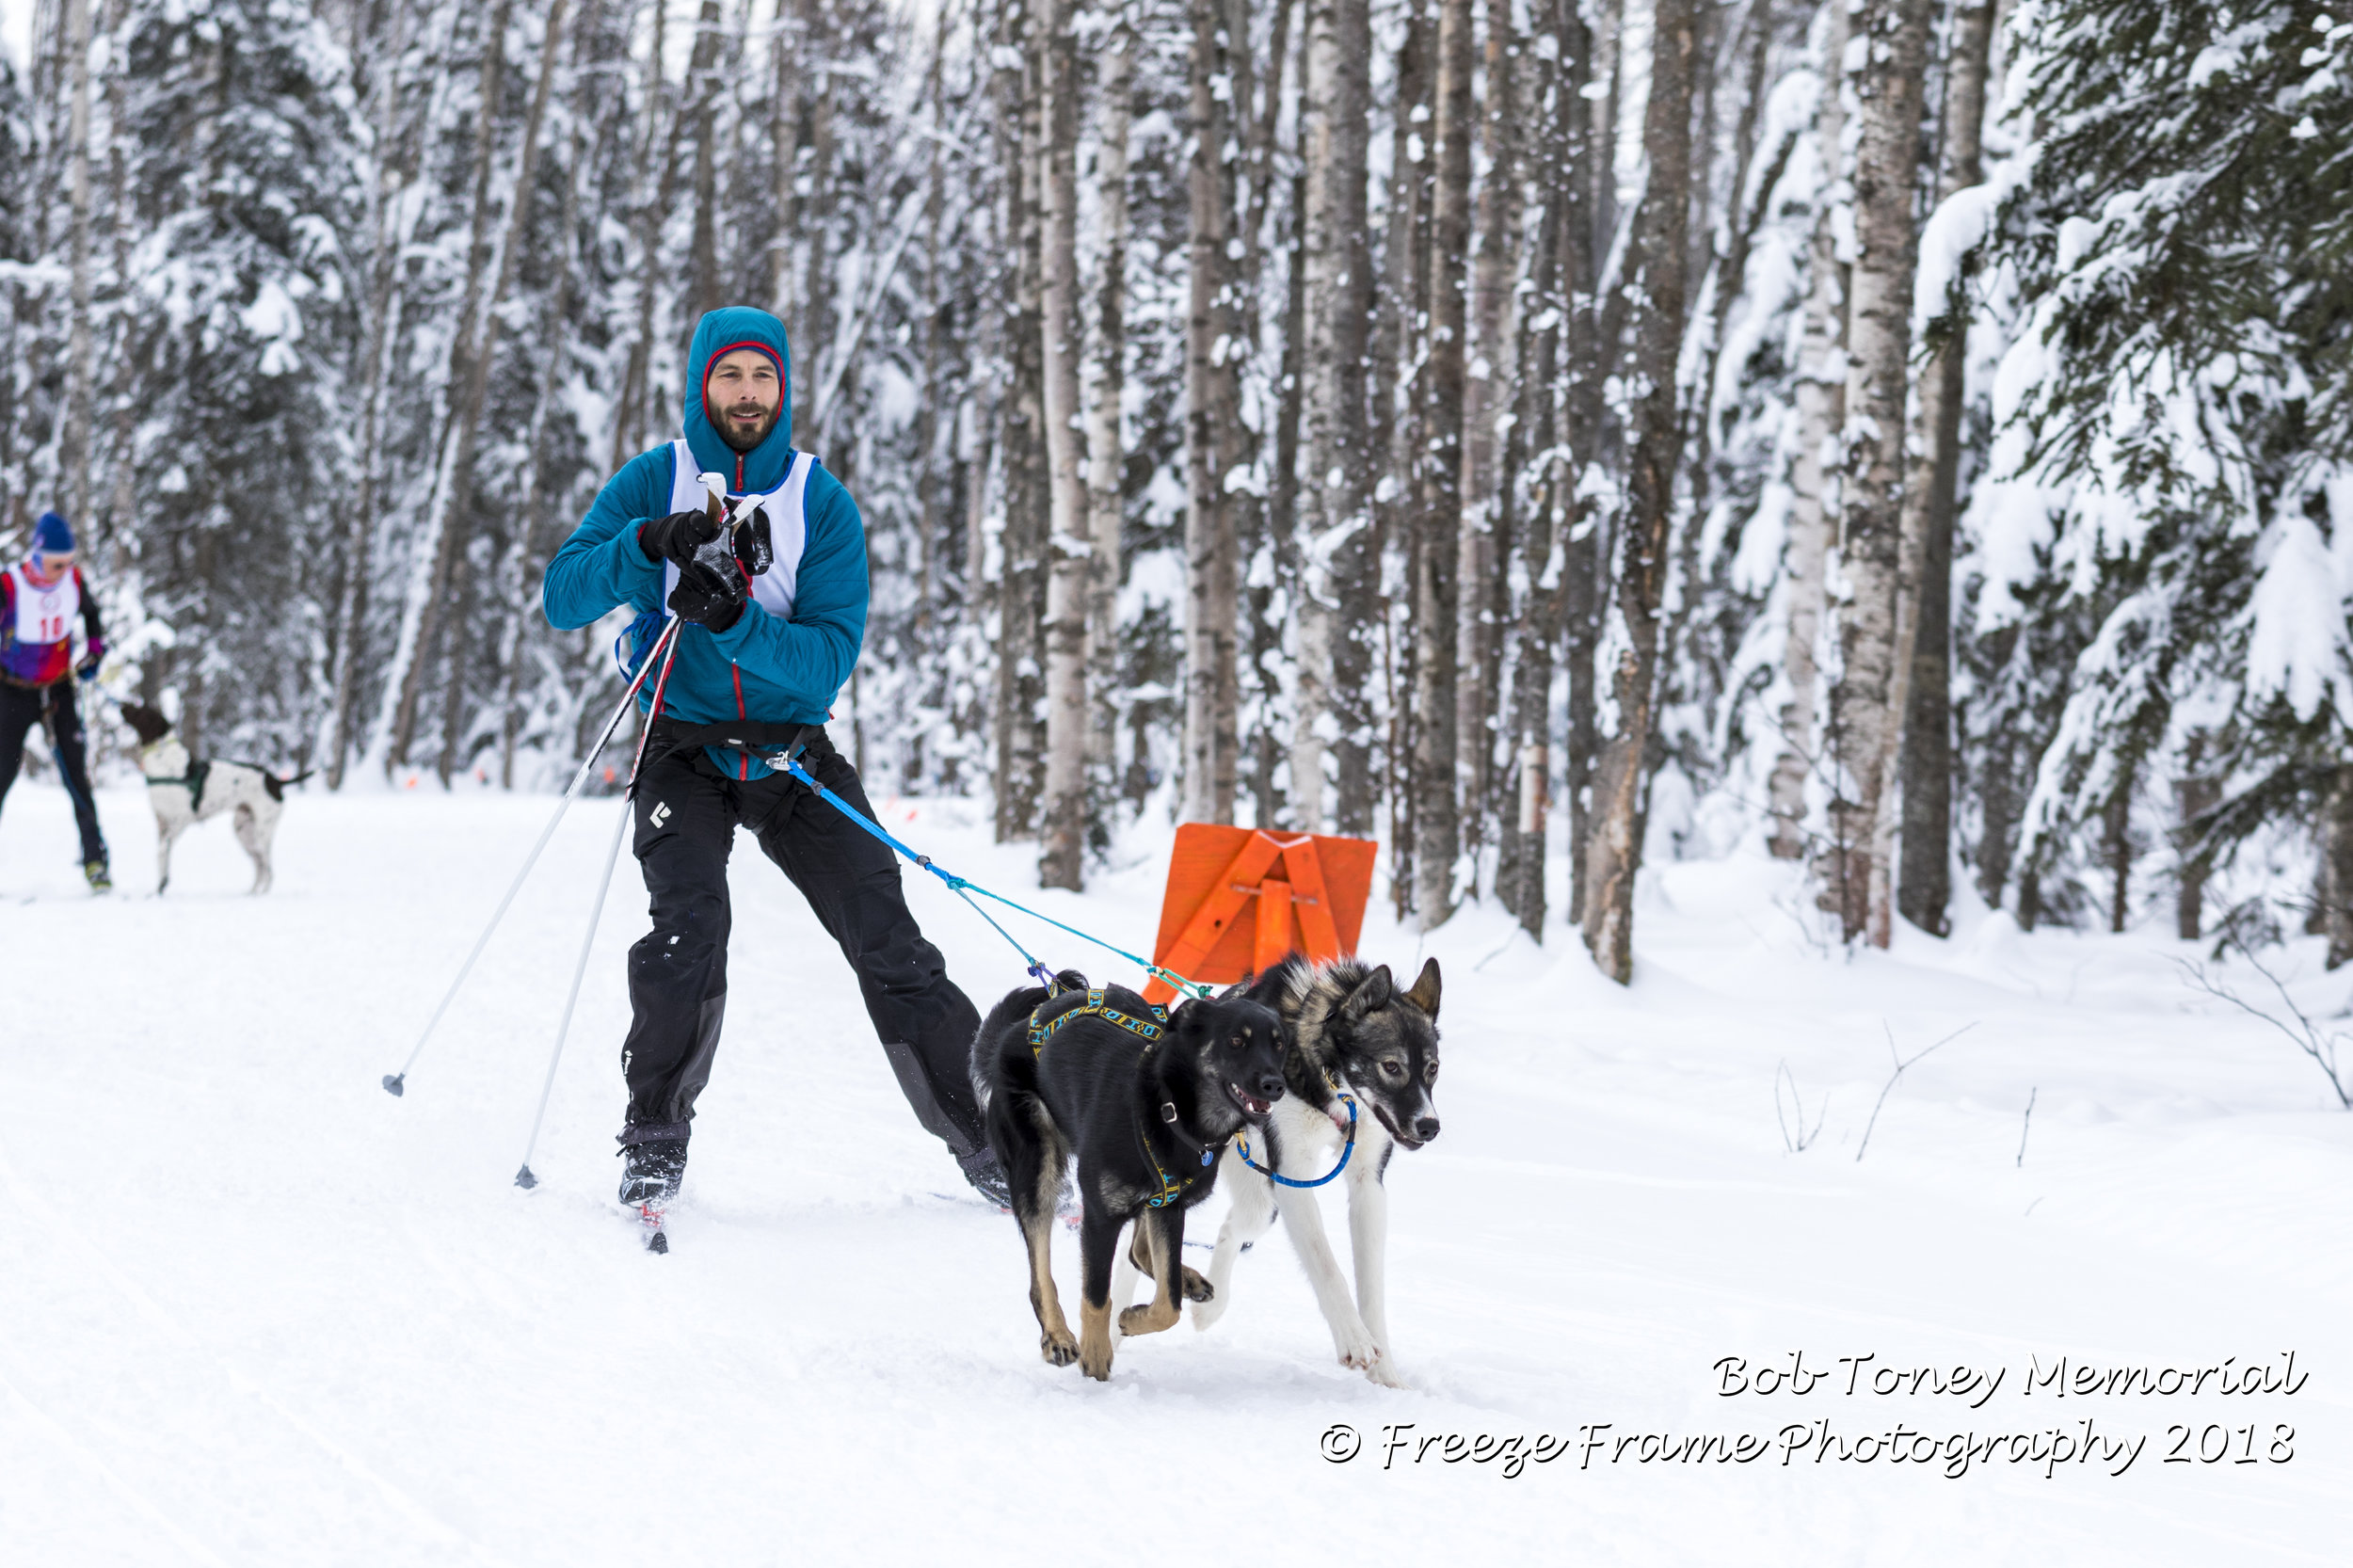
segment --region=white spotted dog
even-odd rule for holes
[[[1247,998],[1275,1009],[1289,1032],[1285,1096],[1275,1101],[1265,1129],[1267,1148],[1228,1146],[1219,1175],[1232,1201],[1207,1274],[1211,1295],[1193,1307],[1194,1327],[1207,1330],[1232,1304],[1231,1275],[1241,1250],[1262,1237],[1279,1212],[1330,1328],[1339,1361],[1386,1386],[1406,1386],[1393,1352],[1385,1312],[1386,1168],[1396,1148],[1419,1149],[1441,1129],[1431,1096],[1438,1068],[1439,966],[1431,959],[1410,990],[1398,991],[1388,969],[1350,958],[1318,966],[1292,954],[1248,985]],[[1345,1151],[1349,1160],[1333,1184],[1346,1192],[1355,1288],[1353,1298],[1323,1227],[1317,1183],[1337,1166]],[[1350,1147],[1351,1111],[1344,1091],[1357,1108]],[[1303,1185],[1277,1184],[1268,1171]]]
[[[285,779],[253,764],[218,760],[196,760],[161,712],[138,703],[124,703],[120,711],[139,740],[138,761],[158,824],[158,894],[168,886],[170,851],[176,839],[193,824],[228,811],[237,838],[256,866],[251,893],[267,892],[274,879],[271,850],[286,787],[311,776],[308,771]]]

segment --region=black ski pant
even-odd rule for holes
[[[63,781],[72,804],[85,863],[107,859],[107,850],[101,834],[87,766],[85,739],[72,681],[68,679],[39,689],[0,682],[0,803],[4,801],[20,770],[25,736],[37,722],[46,727]]]
[[[709,1080],[725,1011],[730,908],[726,872],[737,825],[751,828],[762,851],[799,889],[855,972],[871,1019],[901,1088],[921,1124],[967,1165],[987,1148],[968,1067],[980,1017],[910,915],[893,852],[802,784],[780,773],[746,782],[723,776],[699,745],[664,752],[658,728],[635,792],[633,848],[648,889],[652,928],[631,951],[629,979],[633,1018],[622,1053],[630,1097],[623,1144],[686,1137],[697,1096]],[[802,760],[814,778],[872,817],[856,770],[819,731],[813,731]]]

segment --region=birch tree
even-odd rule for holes
[[[1361,682],[1365,660],[1343,660],[1343,646],[1362,651],[1364,630],[1353,621],[1343,586],[1362,577],[1371,543],[1367,489],[1364,364],[1372,264],[1367,232],[1367,152],[1371,34],[1368,0],[1310,0],[1302,103],[1305,197],[1299,261],[1304,285],[1300,384],[1302,467],[1299,507],[1301,576],[1295,724],[1289,760],[1292,824],[1311,833],[1323,829],[1327,752],[1341,739],[1343,713],[1363,708],[1362,691],[1339,694],[1343,670]]]
[[[414,736],[424,678],[448,586],[461,520],[454,523],[452,495],[465,459],[471,460],[476,405],[472,410],[444,392],[434,483],[426,523],[415,544],[416,555],[388,688],[389,703],[378,728],[386,770],[406,764]],[[472,213],[463,290],[443,374],[444,380],[471,386],[478,315],[485,277],[492,259],[492,168],[497,141],[497,113],[504,65],[504,37],[511,12],[511,0],[498,0],[482,31],[472,178]]]
[[[1189,0],[1192,33],[1190,85],[1193,145],[1188,180],[1190,232],[1186,399],[1187,554],[1185,818],[1218,824],[1232,821],[1239,749],[1236,732],[1238,548],[1226,478],[1239,453],[1235,324],[1229,289],[1229,217],[1232,203],[1229,158],[1231,83],[1223,24],[1215,0]],[[1230,40],[1234,48],[1247,48],[1247,39]]]
[[[1115,761],[1120,652],[1117,598],[1122,580],[1122,534],[1125,520],[1122,433],[1128,227],[1128,145],[1133,100],[1132,77],[1139,42],[1130,0],[1111,0],[1111,33],[1098,65],[1097,150],[1095,170],[1100,246],[1092,352],[1094,377],[1087,424],[1088,501],[1091,551],[1087,603],[1087,659],[1091,692],[1090,764],[1108,784]]]
[[[1902,536],[1918,542],[1917,615],[1901,756],[1901,839],[1897,897],[1900,913],[1916,927],[1939,936],[1948,931],[1951,850],[1951,605],[1954,525],[1959,480],[1968,313],[1964,277],[1956,267],[1939,328],[1932,328],[1928,356],[1919,373],[1916,409],[1918,433],[1906,479]],[[1982,181],[1981,143],[1993,26],[1993,0],[1961,0],[1955,8],[1945,76],[1938,200],[1941,204]]]
[[[1820,12],[1817,57],[1822,79],[1816,112],[1815,156],[1818,164],[1814,232],[1795,401],[1798,434],[1789,480],[1792,492],[1783,568],[1786,606],[1783,675],[1787,692],[1780,714],[1780,750],[1769,781],[1771,854],[1785,860],[1804,857],[1808,849],[1806,785],[1820,764],[1817,696],[1822,619],[1826,612],[1825,574],[1840,466],[1835,446],[1844,419],[1845,389],[1843,367],[1846,273],[1837,238],[1846,188],[1843,182],[1843,70],[1848,26],[1846,0],[1827,0]]]
[[[1455,863],[1460,846],[1455,708],[1459,702],[1457,627],[1460,550],[1468,255],[1471,232],[1471,152],[1476,124],[1472,100],[1473,42],[1471,0],[1439,0],[1436,44],[1434,184],[1430,236],[1430,340],[1422,443],[1413,471],[1417,487],[1412,557],[1413,696],[1416,718],[1411,774],[1414,812],[1414,906],[1420,930],[1431,930],[1452,915]]]
[[[1847,389],[1838,563],[1849,590],[1838,614],[1839,676],[1831,696],[1840,797],[1833,806],[1832,897],[1848,940],[1863,936],[1884,948],[1891,936],[1893,808],[1902,711],[1901,676],[1911,622],[1901,529],[1913,284],[1916,263],[1915,179],[1929,0],[1866,0],[1850,13],[1865,50],[1855,84],[1861,117],[1854,174],[1856,254],[1849,277]]]
[[[1633,318],[1634,437],[1627,475],[1627,513],[1614,574],[1625,644],[1612,677],[1618,721],[1596,769],[1583,915],[1584,937],[1601,972],[1624,984],[1631,980],[1635,880],[1641,868],[1647,750],[1654,727],[1659,617],[1667,572],[1681,431],[1676,373],[1686,317],[1693,74],[1699,53],[1694,0],[1659,0],[1655,8],[1650,86],[1644,119],[1646,184],[1636,219],[1639,269],[1630,267],[1622,282]]]
[[[1042,0],[1044,122],[1041,226],[1043,275],[1041,337],[1049,501],[1049,572],[1045,617],[1047,729],[1046,792],[1041,879],[1045,886],[1077,889],[1082,887],[1088,815],[1087,743],[1090,716],[1087,688],[1086,634],[1091,547],[1086,485],[1081,460],[1076,145],[1079,120],[1079,81],[1073,0]]]

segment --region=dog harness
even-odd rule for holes
[[[157,776],[142,774],[144,781],[151,785],[173,785],[184,787],[190,792],[190,811],[200,810],[206,778],[211,765],[210,760],[191,760],[184,776]],[[157,747],[141,747],[139,755],[142,764],[149,754]]]
[[[1042,1021],[1038,1016],[1057,998],[1051,996],[1032,1013],[1029,1028],[1029,1042],[1035,1059],[1055,1032],[1071,1020],[1084,1016],[1099,1016],[1148,1043],[1158,1043],[1168,1020],[1165,1008],[1147,1004],[1152,1016],[1150,1021],[1121,1011],[1105,1001],[1105,992],[1098,988],[1086,991],[1084,1003]]]
[[[1040,1056],[1047,1043],[1059,1029],[1076,1017],[1097,1016],[1155,1046],[1165,1032],[1167,1014],[1163,1007],[1148,1004],[1149,1021],[1107,1003],[1103,989],[1085,991],[1083,1002],[1042,1021],[1039,1016],[1055,998],[1051,996],[1032,1013],[1028,1034],[1033,1058]],[[1138,1124],[1139,1143],[1154,1171],[1160,1192],[1144,1200],[1149,1208],[1160,1208],[1176,1201],[1202,1177],[1198,1172],[1174,1180],[1160,1163],[1144,1126]],[[1184,1136],[1178,1125],[1178,1114],[1173,1101],[1163,1100],[1159,1108],[1161,1119],[1180,1139]],[[1200,1150],[1202,1169],[1213,1166],[1217,1151],[1205,1147]]]

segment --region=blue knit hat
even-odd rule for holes
[[[34,550],[36,553],[50,554],[71,553],[75,548],[75,540],[71,525],[63,516],[53,511],[44,513],[38,520],[34,533]]]

